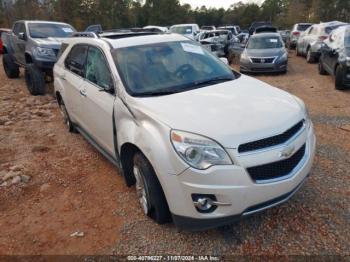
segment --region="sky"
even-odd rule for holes
[[[263,1],[261,0],[180,0],[180,3],[183,4],[187,3],[191,5],[193,8],[200,7],[204,5],[208,8],[210,7],[221,8],[221,7],[226,8],[224,9],[231,7],[229,6],[240,1],[245,2],[243,3],[254,2],[259,4]]]

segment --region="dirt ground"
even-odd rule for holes
[[[27,254],[72,254],[79,255],[108,254],[158,254],[267,255],[285,254],[294,255],[312,254],[327,255],[350,255],[350,90],[342,92],[334,90],[334,79],[329,76],[319,76],[316,65],[311,65],[291,51],[288,75],[254,76],[275,86],[295,94],[304,100],[308,107],[315,126],[318,142],[316,159],[310,178],[297,194],[287,203],[230,226],[203,232],[178,232],[173,224],[159,226],[143,216],[138,205],[134,188],[127,188],[122,178],[110,163],[78,134],[68,133],[53,97],[49,95],[41,97],[31,97],[26,89],[22,70],[20,79],[8,80],[0,64],[0,172],[14,176],[0,187],[0,255]]]

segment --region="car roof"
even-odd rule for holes
[[[205,32],[206,33],[229,33],[232,31],[228,30],[224,30],[218,29],[220,30],[213,30]]]
[[[135,46],[145,45],[150,44],[170,42],[185,41],[191,41],[190,39],[179,34],[171,33],[160,33],[130,32],[111,32],[103,33],[98,36],[90,32],[80,32],[82,33],[77,33],[72,37],[64,39],[63,42],[70,44],[75,44],[84,43],[88,44],[94,42],[94,41],[108,43],[111,48],[114,49]],[[81,35],[80,37],[76,37],[76,35]]]
[[[255,34],[251,36],[251,38],[255,38],[270,37],[280,37],[280,33],[276,32],[276,33],[272,32],[268,32],[264,33],[266,32],[263,33]]]
[[[175,25],[170,26],[173,27],[177,27],[190,26],[197,26],[197,24],[177,24]]]
[[[55,24],[59,24],[70,25],[67,23],[61,22],[51,21],[35,20],[19,20],[14,23],[16,23],[20,22],[29,23],[41,23],[45,24],[43,23]]]
[[[297,25],[313,25],[313,23],[296,23],[298,24],[294,24]]]

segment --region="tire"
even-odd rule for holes
[[[140,204],[143,211],[146,215],[150,217],[154,220],[159,224],[163,224],[167,223],[171,221],[171,217],[169,209],[164,193],[156,175],[151,165],[142,153],[137,152],[134,156],[133,166],[133,170],[136,181],[136,189]]]
[[[344,90],[345,88],[343,80],[344,76],[343,71],[341,66],[339,66],[336,68],[335,81],[335,89],[340,90]]]
[[[19,67],[13,60],[11,55],[9,54],[4,54],[3,57],[3,64],[4,70],[8,78],[12,79],[14,78],[18,78],[19,76],[20,70],[19,72]]]
[[[78,132],[75,127],[74,124],[70,119],[68,112],[63,101],[62,100],[59,104],[62,116],[64,121],[68,128],[68,131],[71,133],[78,133]]]
[[[25,68],[25,77],[27,88],[31,95],[35,96],[39,95],[43,95],[46,93],[46,89],[44,73],[38,68],[33,64],[27,64]]]
[[[319,62],[318,66],[319,74],[322,75],[327,75],[327,71],[325,70],[323,66],[322,59],[320,59]]]
[[[312,63],[316,62],[315,61],[314,55],[313,57],[310,47],[307,51],[306,57],[306,61],[311,64]]]
[[[296,46],[296,56],[301,56],[301,52],[300,54],[299,49],[297,45]]]

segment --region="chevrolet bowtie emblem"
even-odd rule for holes
[[[291,154],[293,154],[295,150],[295,146],[287,146],[287,147],[283,149],[280,153],[280,157],[283,158],[287,158],[291,156],[293,155]]]

